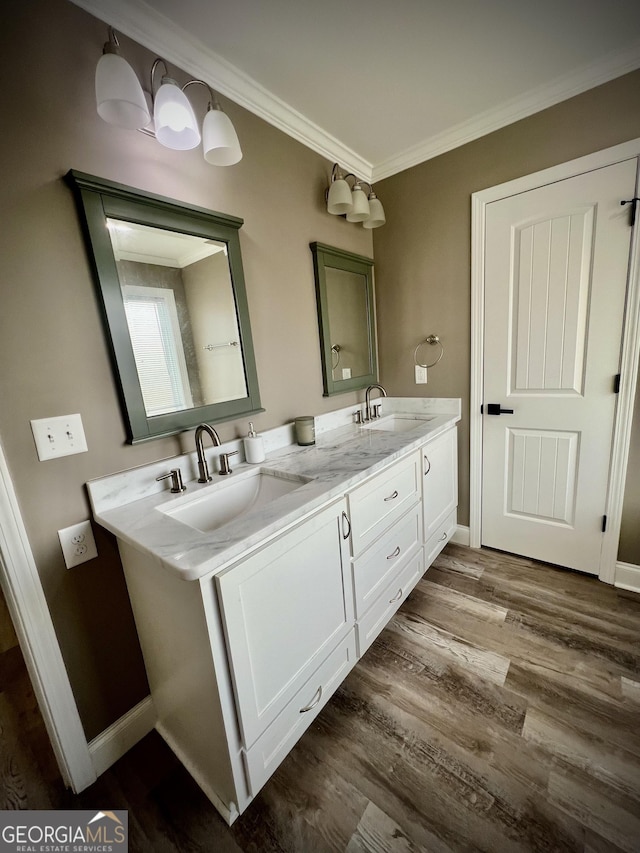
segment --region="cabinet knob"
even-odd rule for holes
[[[351,533],[351,526],[350,521],[345,511],[342,511],[342,534],[344,540],[348,539]],[[346,523],[346,529],[344,528]]]
[[[385,502],[393,500],[398,497],[398,493],[399,494],[397,490],[393,490],[395,491],[389,496],[385,498],[384,499]]]
[[[424,460],[427,466],[428,466],[424,472],[425,477],[428,473],[429,473],[431,468],[431,464],[429,458],[428,458],[425,453],[424,458]]]
[[[400,546],[397,546],[393,553],[389,555],[388,555],[386,559],[389,560],[396,558],[400,554],[401,550]]]

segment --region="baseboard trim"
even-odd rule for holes
[[[615,568],[614,587],[634,592],[640,593],[640,566],[633,564],[618,561]]]
[[[470,542],[470,529],[468,526],[458,525],[450,541],[456,544],[462,545],[469,546]]]
[[[155,727],[157,720],[156,712],[151,696],[148,696],[91,741],[88,746],[92,761],[97,775],[102,774]]]

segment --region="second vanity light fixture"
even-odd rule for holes
[[[335,215],[345,215],[348,222],[360,222],[365,229],[372,229],[384,225],[386,221],[384,210],[370,183],[359,179],[352,173],[343,175],[339,165],[335,163],[332,170],[330,185],[326,193],[328,213]],[[369,195],[365,194],[362,187],[364,183],[369,189]],[[353,178],[353,186],[348,183],[348,178]]]
[[[145,92],[132,68],[120,54],[118,39],[113,28],[109,28],[109,39],[105,45],[96,69],[95,87],[98,114],[108,123],[127,128],[136,129],[155,137],[160,144],[174,150],[187,150],[197,147],[202,140],[204,159],[212,165],[226,166],[235,164],[243,157],[236,132],[229,118],[222,110],[212,89],[202,80],[190,80],[181,88],[169,74],[165,61],[159,58],[154,61],[150,76],[150,92]],[[191,104],[185,93],[187,87],[198,84],[208,89],[209,101],[201,131]],[[155,77],[159,64],[165,66],[160,86],[155,89]]]

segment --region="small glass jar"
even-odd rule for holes
[[[303,446],[315,445],[315,419],[311,416],[302,416],[295,418],[295,434],[298,445]]]

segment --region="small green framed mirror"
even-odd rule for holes
[[[238,235],[243,220],[185,204],[71,170],[66,177],[77,198],[92,261],[129,443],[177,433],[205,422],[218,422],[262,412]]]
[[[372,259],[315,242],[309,245],[313,255],[324,387],[324,397],[364,388],[377,381],[377,367]]]

